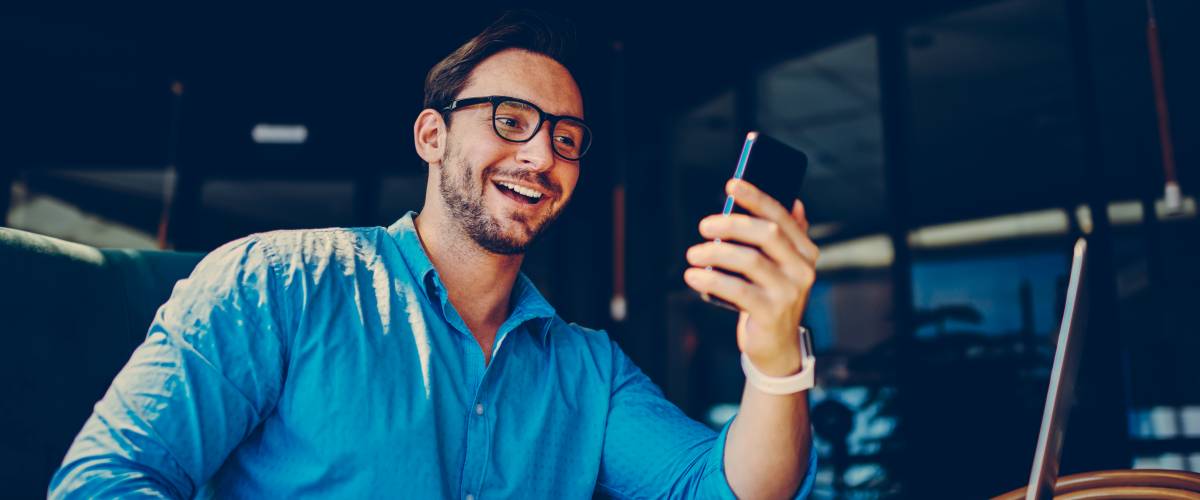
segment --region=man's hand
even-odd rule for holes
[[[707,216],[699,222],[700,234],[710,240],[736,241],[741,244],[725,244],[709,241],[688,248],[687,259],[693,267],[685,270],[684,279],[691,288],[724,299],[741,309],[737,329],[738,346],[759,370],[771,376],[787,376],[801,370],[802,355],[797,330],[815,279],[815,267],[820,251],[807,235],[808,225],[802,204],[796,199],[790,212],[777,201],[748,182],[732,179],[726,183],[726,192],[735,197],[736,203],[754,215],[736,214]],[[742,279],[714,270],[705,269],[706,265],[735,272],[747,277]]]

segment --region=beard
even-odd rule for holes
[[[485,166],[477,179],[473,173],[477,170],[457,150],[452,144],[447,144],[445,159],[439,170],[439,192],[452,217],[469,237],[484,249],[495,254],[508,255],[523,254],[565,208],[565,204],[536,220],[530,220],[524,213],[514,212],[508,217],[524,229],[523,234],[515,235],[506,233],[499,222],[483,205],[489,182],[500,169],[494,165]],[[539,185],[557,197],[561,195],[561,189],[549,180],[544,172],[536,174],[521,170],[504,173],[504,177]]]

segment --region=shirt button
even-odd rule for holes
[[[470,494],[468,494],[465,496],[465,500],[475,500],[475,499],[474,495]]]
[[[482,416],[484,412],[484,406],[480,403],[475,406],[475,412],[477,415]],[[472,498],[468,498],[467,500],[473,500]]]

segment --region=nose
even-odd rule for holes
[[[549,170],[555,160],[550,129],[550,124],[547,120],[530,141],[521,144],[518,150],[516,159],[525,167],[538,172]]]

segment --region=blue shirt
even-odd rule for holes
[[[492,361],[485,366],[483,352],[454,308],[415,231],[411,212],[390,227],[271,232],[226,243],[205,258],[159,310],[146,339],[119,374],[82,429],[50,484],[50,497],[144,496],[264,498],[268,497],[543,498],[590,498],[594,492],[620,498],[733,498],[722,467],[727,426],[719,434],[683,415],[604,333],[564,322],[523,274],[512,289],[510,316],[497,332]],[[814,478],[815,453],[798,495],[806,497]]]

